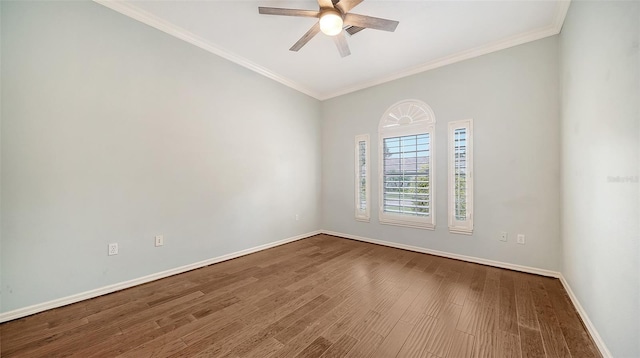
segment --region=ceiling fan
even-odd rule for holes
[[[332,36],[340,54],[343,57],[350,55],[350,50],[344,34],[346,32],[352,35],[366,28],[394,32],[399,22],[391,20],[350,13],[348,12],[364,0],[317,0],[319,5],[319,11],[298,9],[293,9],[266,7],[259,7],[259,14],[305,17],[319,18],[319,21],[314,24],[290,49],[290,51],[298,51],[316,35],[320,31],[329,36]]]

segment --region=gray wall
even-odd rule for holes
[[[1,69],[0,71],[0,312],[2,312],[2,294],[3,290],[1,269],[2,247],[2,232],[1,228],[2,218],[2,212],[1,208],[2,202],[1,198],[2,190],[2,166],[1,162],[2,154],[2,138],[1,134],[2,122],[2,115],[1,117],[2,109],[2,82]],[[2,7],[0,4],[0,70],[2,67]]]
[[[323,228],[333,231],[465,255],[552,270],[560,269],[560,215],[559,101],[557,37],[552,37],[384,84],[323,102],[322,148]],[[419,99],[430,105],[436,116],[436,179],[437,211],[435,231],[384,225],[378,223],[378,181],[377,176],[378,154],[377,129],[380,118],[389,106],[402,99]],[[449,234],[447,224],[447,122],[470,118],[474,119],[475,228],[472,236]],[[354,221],[354,169],[353,148],[354,136],[363,133],[371,134],[372,192],[371,223]],[[527,245],[515,244],[516,233],[526,234]],[[505,243],[498,240],[500,231],[509,232],[509,241]]]
[[[97,4],[89,2],[2,2],[2,86],[1,159],[2,255],[1,260],[2,312],[24,307],[309,232],[319,227],[320,165],[320,102]],[[119,242],[120,255],[107,257],[107,243]],[[157,249],[153,245],[155,234],[165,235],[165,246]]]
[[[638,179],[640,156],[640,64],[639,47],[640,2],[594,2],[572,1],[560,38],[562,90],[562,159],[563,273],[596,328],[615,357],[640,357],[640,254],[639,205],[640,195]]]

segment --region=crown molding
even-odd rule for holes
[[[288,79],[243,57],[225,49],[210,43],[204,39],[182,28],[160,18],[124,1],[112,0],[92,0],[99,4],[175,37],[228,60],[300,92],[315,98],[319,100],[319,94],[312,90]]]
[[[571,0],[563,0],[558,2],[556,10],[556,14],[554,24],[555,29],[557,35],[561,32],[567,13],[571,3]]]
[[[503,39],[498,41],[440,58],[429,62],[368,81],[363,82],[334,91],[324,93],[320,93],[257,64],[245,58],[225,49],[215,45],[192,33],[126,2],[117,0],[92,0],[95,2],[113,10],[196,46],[289,87],[302,93],[322,101],[423,72],[487,54],[551,36],[559,34],[562,28],[571,0],[562,0],[557,2],[556,11],[553,22],[546,27]]]
[[[326,93],[321,96],[320,100],[325,100],[371,87],[448,65],[477,57],[530,42],[559,34],[561,30],[570,4],[570,0],[563,0],[558,2],[553,23],[546,27],[506,38],[501,40],[447,56],[407,69],[369,81],[363,82],[334,92]]]

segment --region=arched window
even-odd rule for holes
[[[379,221],[384,224],[388,224],[431,229],[435,229],[435,117],[433,111],[426,103],[416,100],[404,100],[393,105],[385,112],[380,121],[379,128]]]

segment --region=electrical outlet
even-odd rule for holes
[[[523,244],[524,246],[525,242],[525,235],[523,234],[518,234],[517,237],[517,243],[519,244]]]
[[[299,219],[299,214],[296,214],[295,216],[295,220],[298,221]]]
[[[500,241],[506,242],[508,239],[508,233],[506,232],[501,232],[500,237]]]
[[[164,240],[163,235],[156,235],[155,238],[155,245],[156,247],[163,246],[164,244]]]
[[[118,253],[118,244],[116,243],[110,243],[108,246],[108,255],[110,256],[119,254]]]

